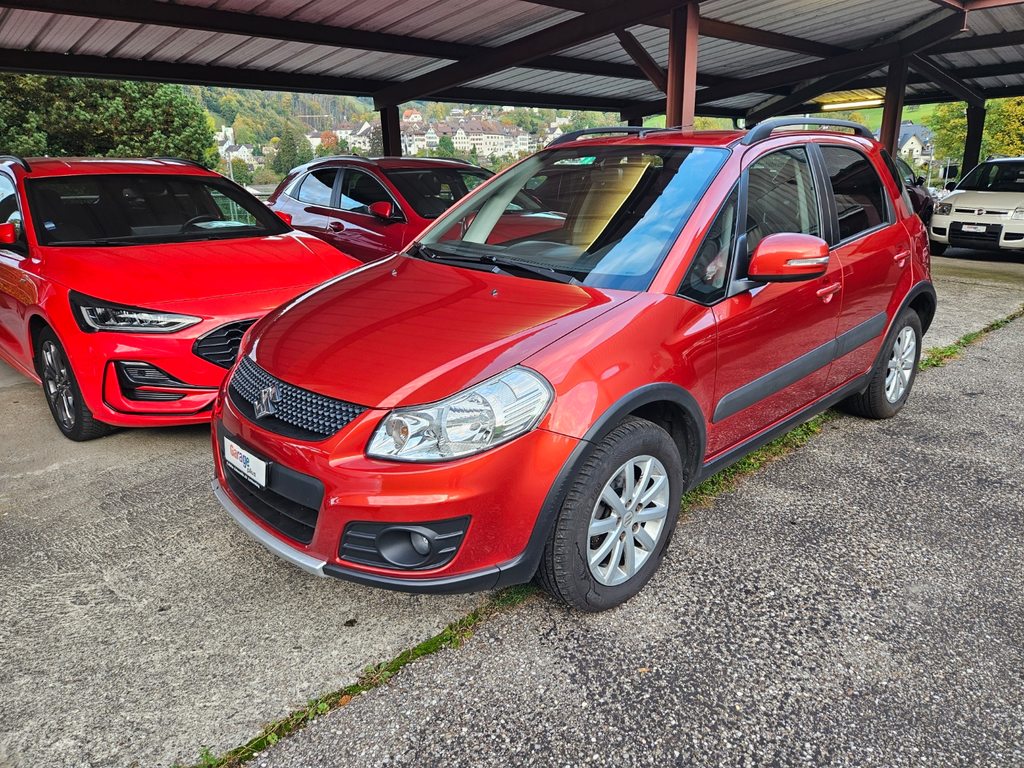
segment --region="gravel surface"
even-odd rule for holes
[[[1024,763],[1024,429],[1024,321],[1018,321],[971,348],[962,358],[921,376],[907,409],[893,421],[875,423],[844,417],[794,454],[745,479],[737,489],[694,511],[678,531],[658,576],[638,598],[609,613],[586,616],[568,611],[541,596],[487,624],[462,648],[430,657],[401,672],[389,685],[364,695],[279,744],[254,763],[261,768],[349,766],[666,765],[1019,765]]]
[[[89,444],[69,443],[54,428],[38,387],[0,363],[0,627],[0,764],[3,768],[160,766],[197,760],[201,744],[220,752],[247,741],[266,723],[355,680],[366,665],[382,661],[430,636],[480,603],[486,596],[410,596],[309,577],[270,555],[240,532],[213,500],[207,483],[212,471],[206,429],[128,430]],[[735,614],[745,621],[783,622],[785,632],[771,639],[775,653],[789,655],[835,641],[816,626],[809,636],[788,612],[818,603],[812,592],[837,587],[792,563],[771,561],[768,537],[733,547],[736,529],[713,521],[720,508],[731,521],[738,502],[733,497],[697,514],[676,543],[662,582],[673,585],[678,604],[659,607],[667,588],[660,585],[618,613],[638,626],[611,631],[606,620],[571,616],[541,601],[494,623],[465,651],[420,665],[384,693],[398,692],[395,703],[414,705],[435,695],[467,735],[489,727],[494,714],[463,709],[462,683],[453,694],[438,687],[463,654],[491,647],[492,682],[505,675],[509,693],[481,679],[479,692],[504,704],[505,727],[494,729],[495,738],[540,739],[513,722],[541,700],[583,723],[615,715],[616,728],[578,745],[628,742],[634,717],[608,708],[615,702],[652,696],[665,687],[708,708],[705,685],[686,664],[702,658],[714,666],[716,691],[735,675],[763,674],[761,650],[729,623]],[[1013,310],[1024,300],[1024,264],[935,259],[940,310],[925,346],[942,345]],[[778,681],[749,700],[730,697],[704,713],[739,727],[742,708],[783,695],[786,707],[824,706],[811,688],[797,694]],[[575,671],[589,644],[623,665],[596,699],[585,689],[590,673]],[[961,492],[944,464],[913,491],[936,503],[955,504]],[[831,529],[810,525],[818,507],[803,499],[787,513],[800,524],[781,528],[788,534],[822,536]],[[963,421],[978,401],[973,388],[952,391],[934,407]],[[1003,419],[990,428],[971,423],[970,451],[996,457],[993,435],[1009,434]],[[762,507],[788,486],[767,473],[747,484],[766,483],[768,490],[756,495],[758,534],[767,522]],[[838,492],[832,467],[821,467],[810,487],[818,505]],[[688,640],[662,649],[646,633],[656,627],[686,626]],[[922,428],[901,456],[945,449],[932,430]],[[489,741],[469,738],[443,755],[467,755]],[[822,440],[847,461],[861,461],[856,439],[850,448]],[[666,716],[685,730],[694,715],[666,706]],[[386,727],[368,715],[361,726],[374,740]],[[994,496],[973,498],[989,516],[1000,511]],[[435,736],[417,725],[407,743],[410,747]],[[746,602],[756,599],[783,613],[762,615]],[[876,439],[890,427],[868,424],[867,434]],[[943,372],[932,375],[923,391],[945,379]],[[404,726],[395,726],[393,744],[402,743]],[[562,640],[579,634],[580,649]],[[932,605],[924,588],[916,602]],[[515,644],[530,642],[533,655]],[[861,648],[856,658],[876,658]]]

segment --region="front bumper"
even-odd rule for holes
[[[515,440],[478,455],[449,462],[426,464],[390,462],[367,458],[364,454],[366,443],[385,411],[373,410],[364,413],[331,438],[318,442],[299,441],[263,430],[237,412],[228,397],[220,397],[214,410],[215,495],[234,520],[268,550],[306,571],[385,588],[419,592],[466,592],[526,581],[533,575],[538,537],[533,536],[538,517],[557,478],[580,441],[539,428]],[[308,543],[291,538],[232,491],[222,453],[224,436],[289,473],[299,473],[323,483],[323,496]],[[463,517],[470,518],[465,534],[453,558],[439,567],[419,569],[375,567],[347,559],[340,549],[349,523],[385,523],[395,525],[417,525]]]
[[[187,425],[209,422],[217,391],[228,370],[197,355],[193,350],[197,339],[215,329],[244,318],[219,318],[205,320],[196,326],[174,334],[150,334],[107,332],[84,333],[74,328],[62,340],[67,350],[86,404],[97,420],[116,426],[134,427]],[[146,386],[139,388],[151,395],[159,393],[175,399],[144,399],[127,387],[117,368],[119,363],[143,363],[165,373],[182,386]]]
[[[955,247],[995,250],[1024,250],[1024,220],[1009,219],[1005,216],[983,216],[953,213],[947,216],[933,215],[928,227],[930,241]],[[965,226],[970,227],[983,227],[985,231],[979,232],[965,231]]]

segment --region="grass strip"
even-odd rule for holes
[[[304,727],[314,719],[334,709],[347,705],[353,697],[383,685],[405,666],[417,659],[447,648],[457,648],[472,635],[476,626],[499,613],[519,605],[537,591],[532,585],[518,585],[500,591],[479,608],[449,625],[438,634],[403,652],[389,661],[367,667],[356,683],[312,701],[304,708],[266,726],[260,734],[245,744],[217,757],[206,747],[201,750],[200,759],[192,768],[235,768],[242,765],[286,736]],[[693,509],[707,506],[718,496],[735,488],[742,479],[772,462],[791,454],[821,432],[826,425],[843,417],[838,411],[830,410],[816,416],[704,481],[685,494],[682,499],[682,512],[684,516]],[[939,367],[960,355],[962,351],[982,338],[1024,316],[1024,304],[1016,312],[990,323],[980,330],[968,333],[949,345],[927,350],[919,364],[921,370]]]
[[[1024,304],[1019,309],[1007,316],[990,323],[980,330],[968,333],[949,345],[930,349],[925,352],[920,361],[919,367],[923,370],[942,366],[951,359],[955,359],[968,347],[990,333],[1006,326],[1024,316]]]
[[[519,585],[504,589],[495,594],[483,605],[466,616],[448,625],[438,634],[401,653],[389,661],[367,667],[357,681],[353,684],[309,702],[307,706],[265,726],[261,732],[247,743],[219,756],[214,755],[207,746],[201,749],[199,761],[191,768],[234,768],[242,765],[283,738],[306,726],[315,719],[334,709],[347,705],[354,697],[383,685],[409,663],[447,648],[457,648],[471,636],[476,626],[498,614],[522,603],[536,591],[531,585]]]

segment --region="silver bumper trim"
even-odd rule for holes
[[[321,577],[325,576],[323,569],[326,563],[318,559],[297,550],[266,531],[250,519],[248,515],[233,502],[224,491],[218,480],[214,478],[211,485],[215,496],[219,502],[239,527],[273,554],[308,572]]]

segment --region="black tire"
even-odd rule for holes
[[[95,419],[83,400],[78,383],[63,346],[52,329],[47,327],[41,331],[36,343],[36,368],[43,382],[44,396],[54,421],[64,436],[78,442],[92,440],[109,434],[114,428]]]
[[[929,248],[931,255],[936,256],[943,256],[949,246],[946,244],[938,243],[934,241],[929,241]]]
[[[551,595],[573,607],[590,612],[602,611],[621,604],[639,592],[658,568],[677,521],[683,487],[683,466],[677,445],[665,430],[646,420],[631,417],[626,419],[596,445],[577,472],[569,488],[541,559],[536,580]],[[589,547],[596,541],[603,545],[605,538],[589,536],[591,520],[606,484],[614,480],[627,462],[641,456],[655,457],[662,466],[668,485],[667,509],[652,549],[643,551],[648,553],[630,578],[620,584],[606,585],[596,579],[587,560]],[[627,511],[621,521],[633,531],[645,523],[633,522],[633,513]],[[622,533],[607,533],[608,540],[627,537],[623,526]],[[606,519],[611,520],[615,513],[608,506]],[[610,571],[612,567],[610,554],[605,557]],[[630,536],[628,545],[636,546]]]
[[[888,419],[896,415],[905,405],[915,382],[922,349],[923,332],[920,317],[913,309],[904,309],[898,317],[886,338],[881,356],[871,376],[868,387],[861,393],[844,400],[841,404],[842,409],[854,415],[872,419]],[[895,360],[897,340],[906,329],[911,329],[915,342],[912,367],[909,373],[909,378],[901,395],[894,400],[890,400],[886,390],[886,382],[891,363]]]

